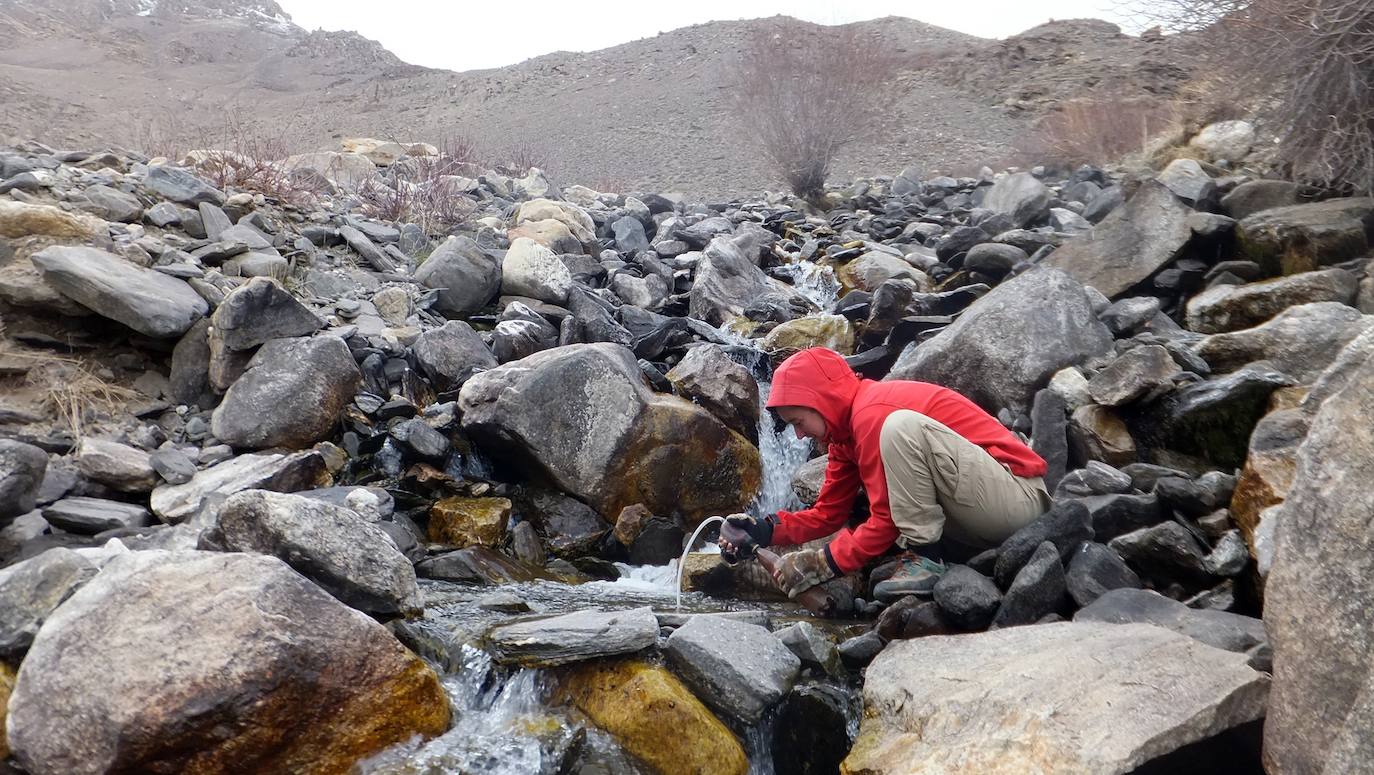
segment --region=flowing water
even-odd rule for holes
[[[455,726],[439,738],[396,746],[359,765],[363,775],[553,775],[570,771],[585,775],[634,775],[645,771],[608,736],[574,709],[555,701],[556,679],[551,671],[498,666],[481,646],[483,635],[493,626],[523,617],[556,615],[586,609],[613,610],[650,606],[657,612],[691,614],[758,610],[775,618],[808,616],[793,604],[710,598],[700,593],[678,594],[678,559],[664,566],[634,566],[618,563],[619,579],[571,585],[547,580],[512,583],[497,588],[424,580],[420,584],[426,603],[426,617],[412,624],[414,629],[442,643],[452,644],[442,680],[454,713]],[[792,475],[810,456],[811,446],[763,409],[769,394],[771,373],[758,373],[766,358],[740,358],[759,383],[761,414],[758,433],[763,472],[761,489],[748,510],[759,516],[802,506],[791,488]],[[805,262],[792,265],[794,287],[826,313],[833,307],[839,286],[829,268]],[[757,724],[738,730],[750,763],[750,775],[773,775],[772,742],[774,719],[771,713]],[[516,595],[528,604],[532,613],[516,615],[485,610],[477,602],[498,589]],[[455,471],[472,478],[484,478],[491,472],[487,462],[475,453],[450,462]],[[732,343],[752,350],[754,342],[722,328],[722,334]],[[382,450],[378,455],[384,468],[399,462],[399,450]],[[851,740],[859,722],[855,712],[849,731]],[[719,551],[709,541],[699,551]],[[685,550],[698,540],[695,533]]]

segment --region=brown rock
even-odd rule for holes
[[[57,238],[83,240],[89,239],[106,230],[105,222],[93,217],[68,213],[54,206],[30,204],[9,200],[0,200],[0,236],[12,239],[30,236],[45,236]]]
[[[743,775],[749,770],[749,763],[737,738],[675,677],[664,668],[639,661],[581,664],[566,677],[563,688],[566,697],[601,728],[613,736],[627,751],[641,760],[659,775]]]
[[[653,513],[642,504],[634,504],[623,509],[617,518],[614,531],[616,539],[625,546],[630,546],[639,535],[647,522],[654,517]]]
[[[1092,460],[1099,460],[1115,467],[1119,467],[1137,461],[1136,445],[1125,423],[1109,408],[1096,405],[1087,405],[1075,410],[1070,418],[1069,435],[1071,448],[1077,460],[1083,463]]]
[[[1269,507],[1283,502],[1294,481],[1299,447],[1305,437],[1310,421],[1300,409],[1283,409],[1268,414],[1260,420],[1251,436],[1246,460],[1236,484],[1230,504],[1232,517],[1249,547],[1252,556],[1257,556],[1255,538],[1262,512]]]
[[[6,719],[8,702],[15,682],[15,671],[5,663],[0,662],[0,761],[8,758],[10,753],[6,735]]]
[[[437,502],[430,510],[428,536],[431,541],[459,548],[474,546],[496,547],[505,535],[512,509],[512,502],[505,498],[482,498],[450,497]]]

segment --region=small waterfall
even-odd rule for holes
[[[803,260],[794,265],[793,275],[794,287],[803,296],[817,305],[823,313],[829,312],[838,300],[840,285],[831,267],[819,265],[811,261]]]
[[[774,513],[779,510],[794,510],[802,507],[791,485],[792,478],[799,467],[809,459],[812,443],[806,439],[799,439],[789,426],[783,425],[779,428],[772,415],[765,409],[772,383],[760,382],[759,387],[761,412],[758,433],[763,472],[761,490],[750,508],[750,513],[756,516],[762,516]]]

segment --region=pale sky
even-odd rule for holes
[[[527,0],[499,2],[471,0],[277,0],[298,25],[307,29],[352,30],[379,42],[408,63],[459,71],[504,66],[556,51],[593,51],[706,21],[768,17],[783,14],[822,24],[838,24],[892,15],[903,16],[981,37],[1003,38],[1054,18],[1105,18],[1128,28],[1128,23],[1112,11],[1114,0],[850,0],[735,1],[718,0],[646,0],[606,2]]]

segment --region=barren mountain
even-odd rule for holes
[[[462,134],[492,154],[519,144],[535,150],[562,177],[611,189],[645,188],[717,196],[780,185],[735,123],[728,108],[735,54],[750,35],[779,26],[779,19],[705,23],[591,53],[554,53],[505,68],[458,73],[406,65],[380,45],[351,32],[304,31],[270,0],[0,0],[0,61],[0,138],[42,138],[45,142],[86,147],[115,143],[165,153],[243,140],[246,134],[292,152],[336,147],[338,138],[357,135],[433,142]],[[893,173],[911,164],[933,173],[1003,161],[1027,135],[1032,121],[1060,100],[1087,95],[1167,95],[1191,75],[1173,39],[1141,40],[1100,22],[1055,22],[1002,41],[976,38],[901,17],[855,24],[862,39],[889,42],[908,64],[881,119],[848,148],[833,171],[836,178]],[[778,45],[823,46],[835,42],[834,28],[810,25]]]

